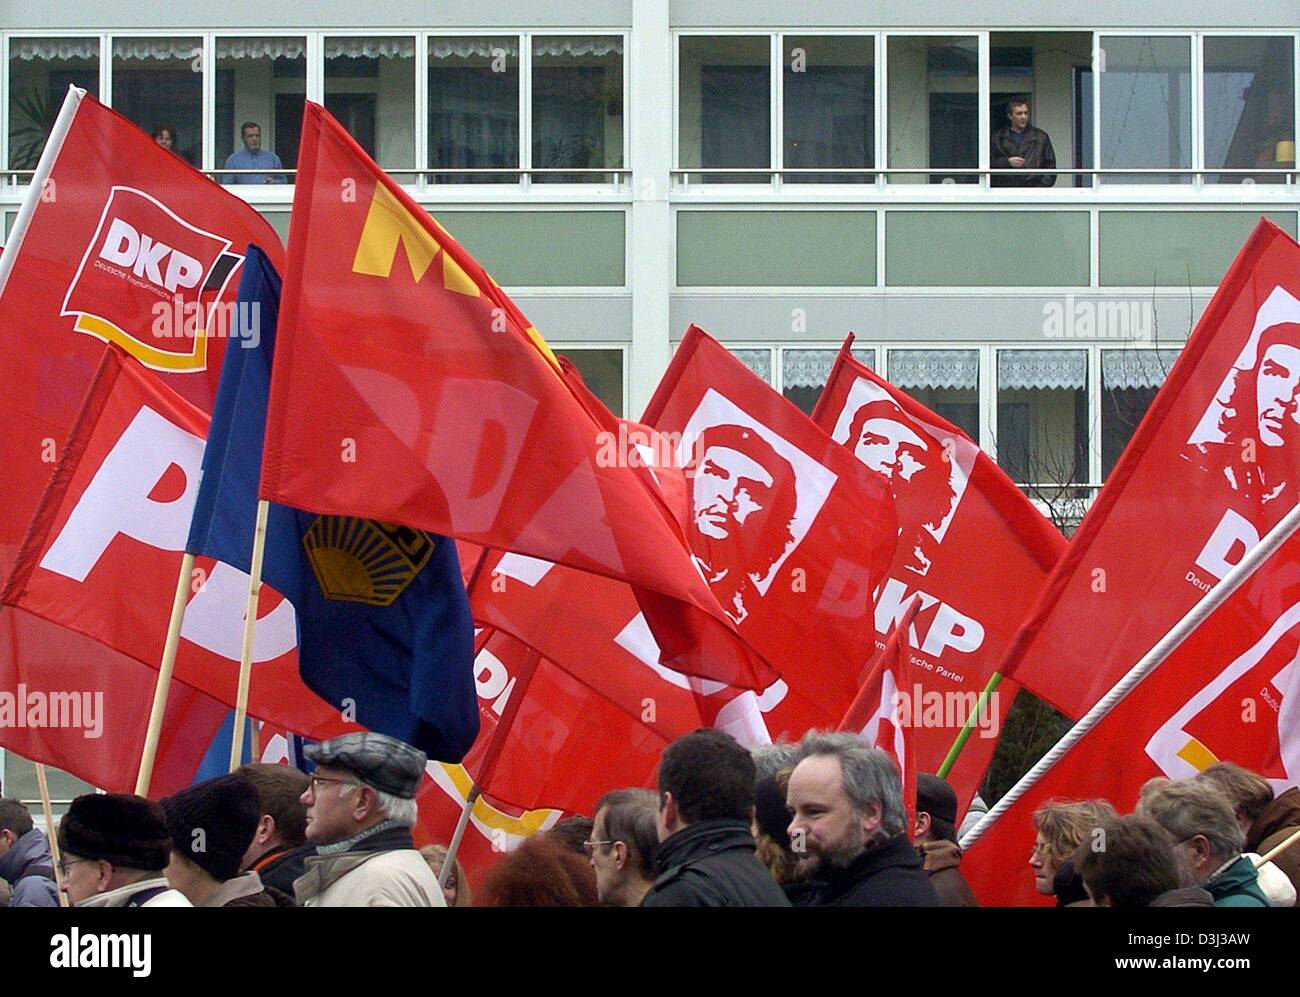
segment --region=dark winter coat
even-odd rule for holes
[[[657,877],[642,902],[642,907],[790,907],[785,894],[755,854],[755,844],[749,825],[740,820],[709,820],[692,824],[672,835],[659,845],[654,857]]]
[[[0,877],[7,881],[12,888],[9,905],[13,907],[58,907],[59,903],[48,840],[42,831],[34,827],[19,838],[0,858]]]
[[[1045,131],[1028,124],[1019,143],[1014,142],[1010,126],[1003,126],[994,132],[991,140],[990,167],[997,169],[1010,169],[1010,157],[1023,157],[1024,163],[1016,175],[995,175],[991,177],[991,187],[1050,187],[1055,185],[1057,177],[1051,174],[1032,174],[1034,168],[1055,169],[1057,165],[1054,150],[1048,135]]]
[[[866,849],[843,870],[837,870],[822,880],[820,887],[813,894],[805,906],[866,907],[940,907],[940,899],[911,843],[905,835],[900,834],[882,844]]]
[[[1300,788],[1292,787],[1279,795],[1269,804],[1251,826],[1247,835],[1246,850],[1263,855],[1283,842],[1300,828]],[[1290,880],[1300,895],[1300,843],[1295,843],[1271,860]]]
[[[916,846],[926,871],[943,907],[978,907],[978,902],[971,888],[960,871],[961,851],[957,845],[946,840],[924,842]]]

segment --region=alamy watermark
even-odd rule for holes
[[[895,722],[901,727],[950,730],[964,728],[968,723],[984,739],[995,739],[1000,733],[1000,712],[998,693],[994,690],[982,703],[980,694],[973,691],[950,691],[926,690],[918,683],[910,690],[905,689],[893,691],[891,705]]]
[[[1088,298],[1076,299],[1074,295],[1066,295],[1064,300],[1050,300],[1044,303],[1042,310],[1043,317],[1042,332],[1046,339],[1150,341],[1155,337],[1154,307],[1150,301]]]
[[[169,300],[156,301],[151,308],[153,319],[151,330],[154,336],[162,339],[179,338],[194,338],[205,335],[209,338],[237,338],[244,348],[255,349],[260,343],[261,305],[260,301],[218,302],[187,301],[178,293]]]
[[[103,734],[103,691],[46,691],[29,690],[25,683],[19,683],[14,691],[0,689],[0,729],[80,729],[85,739],[97,739]]]

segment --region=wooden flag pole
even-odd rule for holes
[[[135,787],[135,795],[147,798],[167,704],[191,583],[195,554],[187,552],[183,558],[175,592],[167,636],[156,682],[148,727]]]
[[[45,768],[42,763],[35,763],[35,770],[46,827],[46,832],[50,848],[59,906],[68,907],[68,900],[62,888],[62,876],[60,868],[60,856]]]
[[[1300,829],[1298,829],[1268,852],[1257,859],[1254,864],[1257,869],[1266,863],[1271,861],[1280,854],[1300,842]]]
[[[249,595],[246,608],[235,714],[232,736],[229,772],[234,772],[241,764],[251,670],[251,664],[266,535],[269,501],[261,500],[258,504],[250,569]]]

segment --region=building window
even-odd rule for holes
[[[9,169],[34,170],[71,84],[98,96],[100,41],[96,38],[11,38],[9,42]]]
[[[1101,167],[1107,169],[1127,168],[1156,169],[1161,167],[1191,169],[1192,138],[1191,38],[1187,37],[1135,36],[1106,36],[1101,39],[1103,59],[1100,80],[1101,122],[1100,131]],[[1103,177],[1104,182],[1137,183],[1189,183],[1190,175],[1154,173]]]
[[[730,352],[762,380],[770,384],[772,383],[772,351],[766,348],[758,349],[753,348],[747,349],[743,348],[739,349],[728,347]]]
[[[1037,485],[1048,495],[1058,494],[1055,486],[1088,482],[1088,352],[1081,350],[1034,350],[1015,349],[997,351],[997,455],[999,464],[1016,483]]]
[[[976,174],[944,174],[943,169],[978,168],[983,137],[979,131],[979,46],[977,37],[890,36],[887,49],[888,143],[890,168],[937,170],[933,173],[891,174],[889,180],[895,183],[978,183]]]
[[[395,178],[400,182],[412,182],[413,176],[400,173],[401,168],[412,169],[415,163],[415,45],[412,37],[337,36],[325,38],[324,104],[358,143],[382,168],[399,171]]]
[[[679,74],[679,166],[684,169],[748,168],[768,171],[771,167],[771,59],[769,35],[755,36],[684,36],[680,37]],[[769,183],[765,174],[704,174],[704,182]]]
[[[428,39],[428,163],[430,170],[506,168],[519,168],[520,116],[519,42],[517,36],[434,37]],[[434,183],[517,183],[519,179],[514,173],[432,174]]]
[[[829,378],[840,351],[836,349],[798,349],[790,348],[781,350],[782,388],[783,395],[795,404],[805,413],[811,415]],[[875,364],[875,350],[870,348],[853,348],[852,353],[855,359],[874,370]]]
[[[1178,355],[1179,350],[1117,349],[1101,351],[1102,392],[1101,396],[1102,468],[1103,481],[1108,478],[1168,375]]]
[[[171,133],[171,150],[196,168],[203,165],[202,133],[203,43],[200,37],[118,37],[113,39],[112,86],[112,107],[156,138],[167,139],[159,134],[164,130]]]
[[[1294,40],[1289,37],[1222,36],[1204,38],[1204,139],[1206,168],[1253,169],[1282,169],[1295,167],[1295,99]],[[1248,179],[1257,183],[1283,183],[1282,175],[1211,175],[1207,178],[1210,183],[1240,183]]]
[[[615,348],[564,348],[555,349],[556,354],[570,360],[577,369],[588,389],[617,417],[624,418],[624,359],[622,350]]]
[[[271,153],[284,169],[296,165],[306,91],[306,40],[301,37],[258,37],[236,38],[217,37],[216,44],[214,164],[236,168],[272,167]],[[270,174],[244,174],[224,176],[222,181],[241,184],[288,182],[289,176]],[[255,123],[256,131],[243,127]],[[226,163],[235,154],[235,162]]]
[[[620,169],[624,163],[623,134],[623,42],[619,36],[534,36],[532,40],[532,168]],[[608,175],[590,174],[535,174],[535,182],[597,183],[610,182]]]
[[[783,167],[787,169],[870,168],[874,166],[875,99],[874,90],[875,38],[870,36],[784,36],[782,76]],[[875,179],[867,174],[786,175],[787,182],[868,182]]]
[[[980,438],[979,387],[980,355],[977,349],[891,349],[888,353],[888,378],[890,382],[958,428],[972,440],[978,442]]]

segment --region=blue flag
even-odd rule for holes
[[[399,738],[440,761],[459,762],[477,737],[479,718],[473,671],[473,626],[454,541],[395,524],[338,516],[320,516],[272,503],[269,511],[262,579],[292,604],[297,616],[299,668],[304,684],[363,727]],[[214,407],[188,549],[249,573],[281,281],[270,262],[256,246],[249,246]]]

